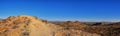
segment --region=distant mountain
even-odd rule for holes
[[[4,20],[2,19],[0,18],[0,20]]]

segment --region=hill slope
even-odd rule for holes
[[[58,25],[53,24],[41,19],[35,18],[37,17],[27,16],[15,16],[17,17],[13,16],[12,16],[8,17],[8,18],[1,21],[0,22],[0,36],[101,36],[99,34],[86,32],[85,31],[70,29],[65,29],[65,28]]]

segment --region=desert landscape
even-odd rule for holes
[[[61,21],[49,21],[35,17],[36,16],[30,16],[22,15],[20,16],[9,16],[9,17],[5,19],[1,19],[0,22],[0,36],[120,36],[120,22],[114,22],[110,23],[106,22],[108,23],[104,22],[87,22],[73,21],[63,21],[65,22]]]
[[[120,36],[120,0],[0,0],[0,36]]]

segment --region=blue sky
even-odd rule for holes
[[[0,18],[5,18],[9,16],[25,15],[36,16],[43,19],[52,20],[59,20],[63,21],[66,20],[73,20],[88,21],[120,21],[120,1],[118,0],[0,0]]]

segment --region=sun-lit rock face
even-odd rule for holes
[[[8,18],[1,21],[0,22],[0,36],[82,36],[80,35],[85,36],[90,36],[88,35],[95,36],[101,36],[97,34],[94,35],[93,33],[91,33],[86,32],[79,30],[80,31],[74,30],[66,30],[63,28],[57,25],[55,25],[51,23],[49,23],[45,20],[39,19],[35,17],[31,16],[12,16],[8,17]]]

